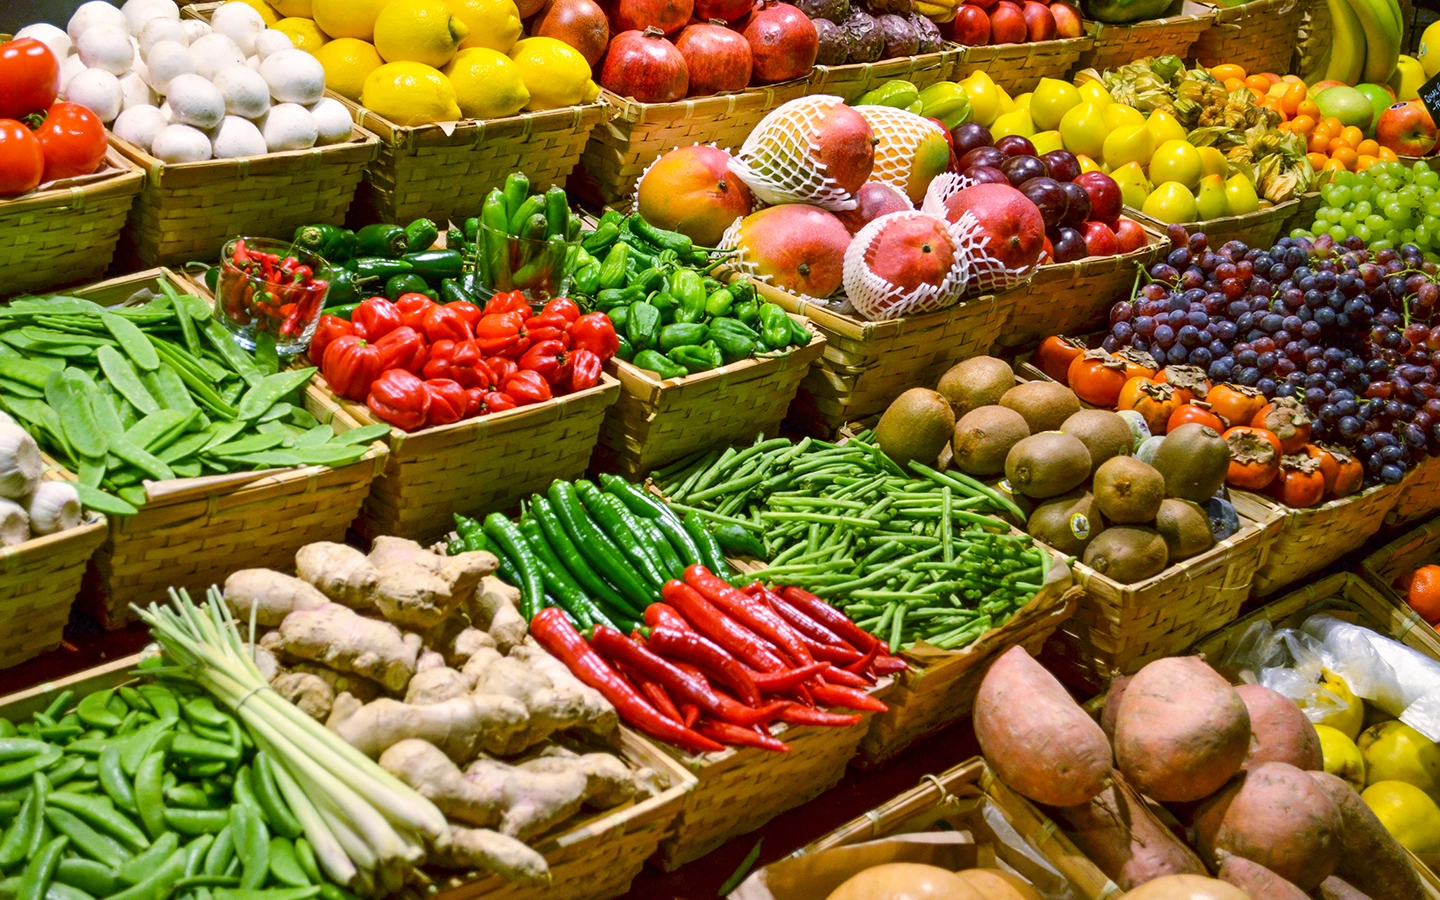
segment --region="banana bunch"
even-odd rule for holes
[[[912,10],[934,22],[943,24],[953,20],[960,0],[911,0]]]
[[[1397,0],[1326,0],[1334,26],[1333,41],[1305,79],[1309,84],[1322,79],[1339,81],[1351,85],[1362,83],[1385,84],[1396,70],[1403,31],[1403,19]]]

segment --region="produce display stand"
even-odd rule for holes
[[[1031,42],[969,46],[961,45],[949,79],[957,82],[977,71],[983,71],[998,85],[1012,95],[1033,90],[1041,78],[1065,79],[1076,66],[1082,55],[1093,47],[1094,39],[1087,34],[1080,37]]]
[[[144,182],[144,175],[134,163],[110,147],[106,153],[105,168],[93,175],[58,181],[35,192],[0,201],[0,296],[48,289],[83,282],[103,275],[110,263],[132,205]]]
[[[1282,75],[1303,70],[1294,65],[1297,49],[1296,43],[1302,22],[1312,6],[1324,5],[1310,0],[1252,0],[1241,5],[1231,6],[1216,0],[1213,26],[1202,32],[1192,49],[1192,57],[1202,65],[1211,66],[1226,63],[1239,65],[1248,73],[1270,72]]]
[[[1393,585],[1397,578],[1423,565],[1440,561],[1440,520],[1432,520],[1396,538],[1363,560],[1360,574],[1379,595],[1392,606],[1391,619],[1392,625],[1398,618],[1406,623],[1407,643],[1425,651],[1435,658],[1440,660],[1440,631],[1427,623],[1407,605],[1402,594]]]
[[[658,157],[674,148],[707,143],[731,151],[737,150],[766,114],[782,104],[805,95],[811,85],[803,78],[736,92],[663,103],[642,103],[602,89],[600,98],[608,115],[591,133],[580,160],[603,205],[631,197],[641,176]]]
[[[830,95],[842,97],[847,103],[852,103],[865,93],[891,80],[902,80],[910,82],[919,90],[940,82],[953,80],[952,73],[963,49],[957,45],[946,43],[942,50],[931,53],[887,59],[869,63],[860,63],[832,66],[816,65],[809,78],[805,95]]]
[[[354,528],[366,541],[383,534],[425,541],[439,539],[453,528],[453,514],[476,516],[508,508],[532,492],[544,490],[553,480],[579,478],[585,471],[600,431],[606,408],[618,400],[621,383],[603,372],[599,383],[593,387],[544,402],[409,433],[393,427],[388,438],[389,453],[354,522]],[[365,405],[336,396],[318,373],[306,397],[307,408],[319,421],[331,424],[338,433],[381,422]]]
[[[341,541],[385,462],[386,448],[377,441],[358,461],[342,467],[306,466],[146,483],[150,499],[134,516],[109,516],[107,538],[91,560],[80,602],[106,630],[120,628],[134,618],[129,604],[145,604],[164,597],[168,587],[185,588],[198,596],[236,569],[254,567],[293,570],[293,555],[304,544],[327,540]],[[178,291],[196,293],[192,285],[170,270],[159,267],[72,291],[73,295],[107,305],[126,302],[136,291],[155,286],[162,278],[171,282]]]
[[[1172,54],[1188,60],[1192,55],[1191,48],[1211,26],[1215,17],[1215,8],[1189,0],[1178,0],[1166,10],[1165,17],[1126,24],[1105,24],[1089,19],[1085,20],[1085,30],[1094,38],[1094,47],[1081,55],[1079,68],[1092,68],[1101,72],[1119,67],[1141,58]]]
[[[622,385],[617,402],[606,410],[595,454],[596,467],[634,479],[702,448],[747,440],[760,433],[775,435],[809,366],[822,353],[827,339],[812,327],[810,344],[775,355],[759,356],[680,378],[660,379],[657,374],[616,358],[607,367]]]
[[[1299,211],[1300,199],[1294,199],[1243,215],[1231,216],[1181,224],[1191,234],[1203,232],[1207,236],[1209,248],[1218,248],[1229,241],[1238,240],[1252,247],[1269,247],[1292,226],[1288,224]],[[1133,208],[1125,207],[1125,214],[1158,233],[1165,234],[1169,226]]]

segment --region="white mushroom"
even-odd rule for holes
[[[122,91],[122,112],[137,107],[153,107],[159,102],[158,97],[141,75],[133,72],[120,79]]]
[[[128,31],[114,26],[96,26],[82,32],[75,44],[77,54],[87,67],[103,69],[119,77],[130,71],[134,61],[135,53]]]
[[[213,154],[215,158],[230,158],[261,155],[267,153],[268,149],[264,138],[258,128],[247,119],[232,115],[226,116],[216,133],[212,142]]]
[[[291,50],[274,53],[261,61],[260,72],[270,89],[272,95],[277,101],[303,104],[317,103],[324,95],[325,85],[325,75],[323,67],[315,57],[301,50]]]
[[[225,116],[225,100],[222,94],[211,82],[196,74],[184,74],[175,77],[170,81],[166,91],[166,102],[170,105],[174,122],[191,125],[201,129],[216,128]]]
[[[317,129],[317,144],[322,145],[338,143],[348,140],[352,133],[352,118],[348,109],[337,100],[327,97],[309,107]]]
[[[256,41],[254,58],[261,60],[272,54],[285,50],[295,49],[292,41],[288,35],[281,31],[273,29],[267,29],[260,34]]]
[[[155,45],[163,41],[171,41],[188,47],[190,39],[183,24],[177,20],[166,18],[156,18],[147,23],[142,30],[137,39],[140,47],[142,57],[147,60]]]
[[[156,137],[169,123],[161,110],[153,106],[136,106],[125,109],[115,120],[112,129],[115,135],[148,151]]]
[[[159,94],[166,95],[170,81],[181,75],[194,74],[195,70],[193,58],[188,47],[178,42],[170,41],[161,41],[152,47],[146,63],[146,73],[149,85]]]
[[[261,123],[261,128],[268,150],[272,152],[307,149],[315,145],[318,133],[314,117],[303,106],[293,103],[281,103],[272,107]]]
[[[70,80],[77,74],[88,69],[78,55],[71,54],[62,61],[60,69],[60,93],[63,95]]]
[[[33,38],[40,41],[48,46],[58,61],[64,61],[74,45],[66,32],[51,24],[42,22],[28,25],[18,30],[14,35],[14,39],[27,38]]]
[[[175,122],[172,108],[168,101],[161,103],[158,109],[167,125]]]
[[[270,93],[263,77],[247,66],[233,66],[216,73],[213,83],[224,99],[226,113],[232,116],[238,116],[248,119],[258,118],[270,108]]]
[[[65,86],[65,99],[87,107],[103,121],[108,124],[118,116],[123,106],[124,95],[119,79],[107,70],[96,68],[86,68],[73,76]]]
[[[186,33],[189,42],[191,43],[208,34],[213,32],[208,22],[200,19],[183,19],[181,23]]]
[[[253,7],[241,2],[226,2],[214,9],[210,19],[211,27],[215,33],[223,34],[231,38],[246,56],[255,53],[255,40],[266,28],[266,23],[259,13]]]
[[[71,44],[77,44],[80,35],[90,28],[100,26],[113,26],[129,32],[129,21],[121,10],[105,0],[90,0],[78,8],[67,23],[66,32]]]
[[[209,80],[219,71],[233,65],[241,65],[245,63],[246,56],[231,38],[221,34],[213,33],[192,40],[189,47],[192,58],[195,73]]]
[[[147,23],[159,17],[179,21],[179,9],[172,0],[126,0],[120,10],[127,20],[131,34],[139,35]]]
[[[211,142],[204,132],[191,126],[179,124],[170,124],[157,134],[150,149],[151,154],[166,162],[173,163],[196,162],[210,159],[212,154]]]

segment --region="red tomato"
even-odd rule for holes
[[[45,161],[43,181],[53,180],[91,174],[98,168],[106,153],[107,144],[105,126],[94,113],[84,106],[74,103],[60,102],[49,107],[44,123],[33,132],[42,145]]]
[[[45,164],[42,146],[30,129],[20,122],[12,119],[0,119],[0,196],[13,196],[33,190],[41,181]]]
[[[50,49],[43,43],[33,38],[23,38],[0,44],[0,118],[18,119],[35,112],[47,109],[55,101],[60,85],[60,64]]]
[[[1221,419],[1206,407],[1190,403],[1184,403],[1177,408],[1170,417],[1166,425],[1166,432],[1172,431],[1181,425],[1189,423],[1198,423],[1209,427],[1218,432],[1225,432],[1225,426]]]

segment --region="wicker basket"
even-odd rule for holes
[[[1242,517],[1263,524],[1267,532],[1268,551],[1254,576],[1254,595],[1265,596],[1304,578],[1359,547],[1381,527],[1386,515],[1397,501],[1401,485],[1372,487],[1352,496],[1304,509],[1291,509],[1267,497],[1244,491],[1233,491],[1234,505]]]
[[[340,468],[313,466],[180,479],[151,484],[149,501],[136,515],[109,517],[107,538],[90,562],[80,603],[105,629],[116,629],[133,619],[130,604],[144,605],[164,598],[167,587],[185,588],[197,596],[235,569],[260,566],[284,570],[293,569],[293,554],[303,545],[317,541],[342,540],[374,478],[382,471],[387,450],[378,442],[358,461]],[[79,289],[71,293],[106,305],[123,302],[138,290],[168,278],[177,290],[194,292],[194,287],[169,270],[153,269]]]
[[[865,93],[891,80],[903,80],[911,82],[916,88],[923,89],[939,82],[951,80],[952,71],[961,53],[961,47],[947,43],[944,49],[937,52],[882,60],[870,63],[861,63],[833,66],[818,65],[814,67],[804,94],[809,95],[820,94],[838,96],[852,103]]]
[[[1385,519],[1385,526],[1400,526],[1419,519],[1426,518],[1440,510],[1440,457],[1427,456],[1420,464],[1407,473],[1401,485],[1397,501],[1387,513]]]
[[[607,408],[619,397],[620,383],[604,373],[599,385],[542,403],[409,433],[392,427],[388,442],[390,450],[383,472],[376,479],[352,527],[365,539],[388,534],[425,542],[439,538],[453,529],[453,514],[474,516],[507,509],[532,492],[545,489],[553,480],[578,478],[587,468]],[[339,433],[380,422],[364,404],[350,401],[333,394],[318,374],[307,397],[307,409],[321,421],[330,423]]]
[[[618,359],[612,361],[612,372],[622,385],[618,401],[606,411],[594,457],[597,468],[635,478],[704,447],[745,441],[759,434],[776,435],[802,378],[824,349],[826,339],[813,328],[810,344],[780,356],[749,359],[681,378],[661,380],[655,374]]]
[[[1041,266],[1030,282],[1015,289],[1009,317],[996,342],[1004,348],[1030,347],[1050,335],[1084,333],[1108,325],[1108,313],[1114,301],[1123,295],[1127,298],[1136,285],[1138,273],[1164,257],[1169,247],[1168,239],[1151,233],[1147,245],[1128,253]]]
[[[1191,58],[1191,47],[1212,25],[1216,13],[1212,7],[1187,0],[1171,4],[1166,17],[1127,24],[1105,24],[1090,20],[1085,23],[1086,30],[1094,39],[1094,47],[1081,55],[1079,68],[1095,68],[1100,72],[1127,64],[1139,58],[1173,54],[1185,59]]]
[[[661,155],[677,147],[708,143],[727,150],[737,150],[763,117],[779,105],[805,95],[810,85],[804,78],[732,93],[665,103],[642,103],[602,90],[601,97],[610,115],[608,120],[594,129],[580,159],[602,205],[631,197],[641,175]]]
[[[1436,659],[1440,659],[1440,632],[1428,624],[1407,605],[1401,592],[1393,587],[1395,580],[1421,566],[1440,561],[1440,520],[1433,520],[1400,536],[1363,560],[1361,574],[1394,609],[1391,620],[1397,617],[1408,623],[1406,633],[1414,636],[1406,641],[1413,646],[1420,645]]]
[[[1084,53],[1093,47],[1094,39],[1087,34],[1083,37],[1034,42],[959,47],[958,57],[948,80],[959,81],[976,71],[985,71],[994,82],[1013,96],[1033,90],[1041,78],[1066,79]]]
[[[1302,201],[1295,199],[1248,214],[1237,216],[1227,216],[1199,222],[1184,223],[1183,227],[1190,233],[1202,232],[1207,235],[1209,248],[1216,249],[1228,241],[1239,240],[1252,247],[1268,248],[1286,231],[1288,223],[1296,214]],[[1125,207],[1125,215],[1132,217],[1147,227],[1163,235],[1167,233],[1169,225],[1154,219],[1133,208]]]
[[[1295,71],[1293,64],[1301,24],[1311,6],[1310,0],[1253,0],[1237,6],[1224,6],[1217,0],[1213,25],[1201,34],[1192,49],[1193,58],[1206,67],[1228,62],[1239,65],[1248,73],[1269,72],[1282,75]]]
[[[1279,237],[1288,236],[1294,229],[1301,229],[1310,230],[1314,224],[1316,212],[1325,204],[1323,198],[1317,189],[1297,198],[1297,205],[1292,212],[1288,215],[1281,228]]]

